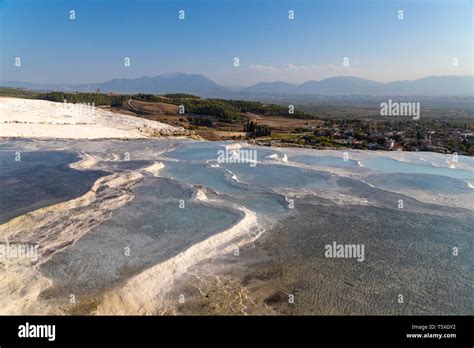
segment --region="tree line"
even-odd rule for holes
[[[271,129],[268,127],[263,125],[259,125],[255,123],[252,121],[247,121],[247,122],[244,126],[243,131],[247,133],[251,133],[253,138],[254,137],[271,136]]]

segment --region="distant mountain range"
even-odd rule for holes
[[[10,81],[0,81],[0,86],[5,87],[24,88],[33,90],[95,92],[98,88],[102,92],[131,93],[151,93],[155,94],[178,93],[188,93],[204,97],[213,97],[230,98],[250,96],[273,96],[312,95],[335,96],[365,95],[372,96],[382,95],[387,96],[474,96],[474,76],[431,76],[415,80],[408,80],[383,83],[355,77],[347,76],[333,77],[318,81],[313,80],[298,84],[293,84],[281,81],[258,83],[249,87],[228,87],[220,85],[202,75],[178,73],[168,73],[152,77],[144,77],[133,79],[115,79],[102,83],[74,85],[48,84],[39,84]]]
[[[394,81],[396,82],[383,83],[355,77],[347,76],[339,76],[318,81],[312,80],[296,85],[280,81],[268,83],[259,83],[244,90],[251,93],[268,94],[302,94],[325,95],[404,95],[411,96],[415,95],[430,96],[454,96],[474,95],[474,76],[431,76],[416,80]]]

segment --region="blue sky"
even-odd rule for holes
[[[409,0],[405,1],[361,0],[143,0],[128,1],[116,0],[0,0],[0,79],[29,82],[72,83],[102,82],[114,78],[128,78],[157,75],[168,72],[200,73],[224,85],[248,85],[256,82],[281,80],[295,82],[341,75],[351,75],[382,81],[417,78],[430,75],[473,75],[473,0]],[[69,20],[69,10],[76,10],[76,20]],[[288,20],[288,10],[295,10],[295,20]],[[233,67],[233,57],[240,57],[240,67]],[[131,67],[124,67],[124,57],[130,57]],[[178,12],[185,9],[185,20],[179,20]],[[21,58],[21,67],[14,66],[16,56]],[[398,20],[398,10],[404,10],[404,19]],[[349,67],[342,66],[344,57],[349,58]],[[458,66],[453,66],[453,57],[458,59]]]

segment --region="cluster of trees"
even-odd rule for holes
[[[29,99],[36,99],[39,93],[34,91],[25,90],[25,89],[2,87],[0,87],[0,95],[3,96],[9,96],[13,97]]]
[[[307,144],[316,146],[321,147],[341,147],[342,145],[335,142],[330,137],[324,136],[320,136],[313,134],[307,134],[302,137],[303,143],[303,144]]]
[[[199,114],[213,116],[224,122],[243,122],[242,113],[250,112],[261,115],[270,115],[296,118],[309,119],[315,118],[314,116],[302,111],[296,110],[290,115],[289,108],[284,106],[272,104],[263,104],[259,102],[235,100],[215,99],[217,98],[202,99],[194,95],[179,93],[164,95],[170,99],[163,100],[163,98],[156,100],[150,99],[150,101],[161,101],[178,105],[184,105],[187,113]]]
[[[158,96],[153,94],[149,94],[139,93],[132,96],[131,96],[133,99],[142,101],[147,102],[165,102],[167,101],[160,96]]]
[[[83,103],[90,104],[94,103],[94,105],[99,106],[106,105],[110,106],[119,107],[126,103],[129,97],[125,95],[110,95],[98,93],[74,93],[54,92],[50,92],[37,95],[37,98],[56,102],[64,102],[65,99],[69,103]]]
[[[213,99],[182,99],[178,101],[185,106],[186,113],[205,115],[212,116],[223,122],[233,123],[242,121],[242,116],[239,111],[235,108],[226,104],[219,100]]]
[[[200,99],[200,97],[194,95],[182,93],[178,93],[166,94],[162,96],[153,94],[138,93],[131,96],[134,99],[142,101],[151,102],[161,102],[177,104],[181,104],[182,101],[188,99]]]
[[[247,133],[252,133],[253,138],[254,137],[269,136],[271,135],[271,130],[269,127],[262,125],[258,125],[252,121],[247,121],[247,122],[248,123],[244,124],[244,128],[243,131]]]
[[[214,117],[223,122],[233,123],[242,121],[242,116],[239,110],[226,102],[225,100],[215,99],[201,99],[200,97],[189,94],[180,93],[168,94],[161,96],[141,93],[131,96],[134,99],[149,102],[160,102],[178,105],[184,105],[186,113],[187,114],[205,115]]]
[[[237,109],[242,113],[249,112],[261,115],[266,115],[279,116],[302,119],[313,119],[316,117],[314,115],[298,110],[293,109],[293,113],[290,113],[290,107],[273,104],[264,104],[260,102],[251,101],[233,100],[221,100],[224,102],[233,107]]]
[[[210,118],[194,117],[187,117],[188,122],[193,125],[199,126],[203,126],[211,128],[213,127],[213,123],[211,119]]]
[[[471,156],[474,156],[474,143],[470,142],[466,139],[463,139],[461,143],[459,143],[459,148],[458,152],[465,153]]]

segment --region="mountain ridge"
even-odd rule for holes
[[[37,90],[45,90],[87,92],[94,92],[98,90],[105,93],[150,93],[154,94],[183,93],[194,94],[203,97],[232,97],[250,95],[326,95],[330,96],[359,95],[378,95],[462,96],[474,96],[474,76],[454,75],[429,76],[414,80],[403,80],[388,82],[380,82],[353,76],[337,76],[319,80],[311,80],[298,84],[294,84],[283,81],[262,82],[246,87],[237,88],[220,85],[201,74],[191,74],[175,72],[137,78],[118,78],[100,83],[70,85],[64,84],[43,84],[13,81],[0,81],[0,86],[4,87],[21,88]]]

